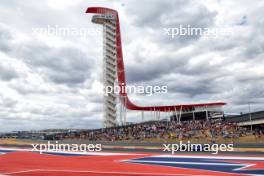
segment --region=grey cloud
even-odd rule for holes
[[[180,0],[174,1],[166,0],[162,1],[154,0],[150,4],[148,0],[143,0],[143,2],[138,3],[134,3],[133,5],[127,6],[126,11],[132,18],[135,24],[140,27],[151,27],[156,28],[159,26],[163,27],[167,26],[168,27],[173,27],[180,24],[186,25],[188,24],[193,25],[191,24],[196,24],[195,26],[199,25],[200,27],[205,26],[209,23],[213,23],[213,18],[216,14],[215,12],[211,12],[203,5],[199,3],[187,0]],[[142,6],[142,4],[149,4],[146,6]]]
[[[80,50],[76,48],[65,47],[57,49],[44,46],[36,46],[30,45],[26,47],[28,48],[23,48],[19,51],[22,56],[25,60],[25,62],[33,68],[40,68],[37,70],[45,74],[52,81],[59,84],[63,83],[70,84],[74,84],[83,83],[89,76],[91,65],[92,67],[91,59],[89,59],[87,55]]]
[[[92,60],[81,50],[79,48],[73,47],[51,48],[40,41],[34,41],[26,42],[22,44],[13,44],[12,47],[10,46],[12,41],[14,37],[6,28],[2,28],[0,24],[0,49],[7,54],[20,59],[24,60],[26,64],[37,71],[39,71],[44,74],[52,81],[59,84],[77,84],[82,83],[89,78],[90,73],[92,65]],[[17,73],[9,69],[5,69],[0,66],[2,74],[0,76],[1,79],[8,80],[17,77]]]
[[[39,43],[26,43],[22,46],[15,46],[10,55],[22,59],[30,68],[44,76],[45,76],[50,80],[55,83],[62,84],[78,84],[82,83],[87,79],[89,79],[93,62],[83,51],[77,48],[72,47],[52,48],[46,45]]]
[[[136,56],[139,61],[132,65],[128,65],[127,69],[127,78],[128,82],[132,83],[135,82],[143,82],[150,81],[154,79],[158,79],[164,75],[172,73],[181,71],[187,64],[186,56],[175,57],[171,56],[165,56],[153,58],[145,58],[141,56],[137,57],[137,54]]]
[[[9,97],[5,96],[1,94],[0,95],[0,107],[11,108],[13,108],[17,103],[17,101]]]
[[[179,35],[172,39],[171,36],[165,35],[164,28],[179,28],[181,24],[181,26],[185,28],[189,26],[195,28],[203,28],[210,27],[214,25],[214,19],[217,14],[218,13],[209,11],[204,5],[196,1],[182,0],[173,1],[167,0],[160,1],[154,0],[150,4],[148,0],[144,0],[143,3],[148,4],[147,6],[142,6],[142,4],[138,3],[131,5],[126,8],[126,12],[133,20],[136,26],[143,31],[149,28],[152,29],[149,33],[155,42],[169,43],[175,47],[179,48],[190,44],[196,40],[200,39],[200,35]]]
[[[11,43],[13,39],[13,38],[12,34],[9,32],[7,27],[0,23],[0,51],[6,52],[10,51],[12,46],[11,47],[12,43]]]
[[[207,95],[216,93],[216,89],[214,89],[214,87],[213,83],[211,79],[204,79],[200,78],[200,80],[192,79],[188,81],[189,80],[183,80],[179,81],[175,80],[168,83],[168,91],[176,93],[182,93],[191,98],[195,98],[194,97],[202,94],[206,94]]]
[[[9,81],[13,79],[18,78],[18,74],[15,69],[8,65],[2,65],[2,63],[0,63],[0,80],[7,81]]]

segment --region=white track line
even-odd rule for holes
[[[79,152],[63,151],[42,151],[44,155],[45,154],[67,154],[84,155],[84,156],[87,155],[104,156],[124,156],[131,155],[129,156],[136,155],[134,156],[138,155],[142,155],[143,154],[126,153],[116,153],[112,152],[114,153],[104,152]],[[17,152],[15,151],[22,152],[35,152],[39,153],[40,152],[39,150],[33,151],[31,150],[33,149],[26,149],[10,148],[0,148],[0,151],[3,150],[13,152],[11,151]],[[1,152],[0,153],[1,155]],[[49,153],[46,153],[47,152]]]
[[[217,160],[219,159],[223,160],[221,159],[228,160],[249,160],[247,161],[253,160],[260,161],[264,161],[264,158],[262,157],[247,157],[231,156],[214,156],[216,155],[209,156],[201,156],[203,155],[197,156],[192,156],[176,155],[155,155],[153,156],[149,156],[151,157],[168,158],[192,158],[209,159],[213,159]]]
[[[196,162],[182,162],[166,161],[157,161],[141,160],[126,160],[127,162],[140,163],[157,163],[172,164],[178,164],[193,165],[206,165],[215,166],[215,165],[219,166],[217,165],[222,166],[244,166],[247,164],[237,164],[221,163],[210,163],[202,162],[204,163]]]
[[[4,173],[9,175],[16,174],[24,173],[37,172],[58,172],[75,173],[86,173],[103,174],[111,174],[128,175],[143,175],[160,176],[195,176],[192,174],[193,175],[181,174],[171,174],[159,173],[161,174],[155,173],[148,173],[130,172],[112,172],[94,171],[87,171],[69,170],[56,170],[40,169],[36,169],[34,170],[29,170],[14,172],[6,173]],[[194,175],[197,176],[213,176],[211,175]]]

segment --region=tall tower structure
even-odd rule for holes
[[[97,14],[92,17],[92,22],[94,23],[103,25],[103,81],[104,89],[111,87],[112,91],[117,80],[117,63],[116,42],[116,17],[110,14]],[[104,112],[103,116],[104,120],[103,122],[105,127],[112,127],[117,125],[117,96],[113,91],[110,93],[106,94],[106,89],[104,92],[104,105],[103,103]]]
[[[118,12],[115,10],[103,7],[90,7],[86,9],[86,13],[91,13],[95,14],[92,18],[92,22],[94,23],[103,25],[103,31],[104,49],[103,47],[104,63],[103,67],[104,75],[104,87],[114,86],[116,80],[120,88],[126,87],[126,80],[125,71],[122,48],[121,33]],[[154,116],[158,115],[158,120],[161,112],[168,114],[168,113],[178,115],[176,114],[180,114],[180,118],[182,112],[195,112],[203,110],[207,111],[216,109],[220,108],[227,104],[223,102],[202,103],[198,104],[179,104],[175,105],[155,106],[140,106],[132,102],[129,98],[126,92],[121,91],[118,96],[119,96],[121,108],[120,109],[120,122],[122,122],[122,114],[126,109],[130,110],[141,111],[142,113],[142,120],[143,118],[144,111],[154,112]],[[116,109],[117,101],[117,95],[112,92],[107,95],[104,95],[104,121],[105,127],[111,127],[117,125],[117,113]],[[126,122],[126,117],[124,112],[124,122]]]

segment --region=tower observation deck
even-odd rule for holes
[[[125,71],[123,58],[120,26],[119,19],[117,11],[108,8],[100,7],[89,7],[86,11],[86,13],[92,13],[96,14],[92,18],[92,22],[98,24],[103,25],[103,81],[104,87],[112,86],[112,88],[117,80],[119,87],[125,87],[126,85]],[[227,103],[220,102],[197,104],[171,105],[165,106],[138,106],[131,102],[126,92],[121,92],[117,96],[114,92],[104,96],[104,127],[112,127],[117,125],[117,100],[118,96],[124,108],[131,110],[142,111],[142,115],[144,111],[152,111],[155,115],[159,116],[161,112],[170,113],[177,116],[184,112],[192,112],[204,110],[206,111],[210,110],[214,110],[220,108]]]

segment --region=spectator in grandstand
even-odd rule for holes
[[[138,141],[146,139],[177,139],[179,140],[195,138],[197,139],[206,138],[211,139],[212,142],[215,142],[217,138],[236,138],[247,135],[247,129],[239,127],[234,123],[225,123],[224,121],[214,120],[201,121],[195,120],[197,121],[182,121],[180,124],[174,121],[170,122],[160,121],[154,121],[125,126],[93,130],[89,130],[78,132],[67,133],[57,134],[52,138],[56,140],[80,138],[83,139],[87,139],[93,141],[119,141],[134,140]],[[259,130],[255,133],[259,136],[263,135],[263,130]]]

